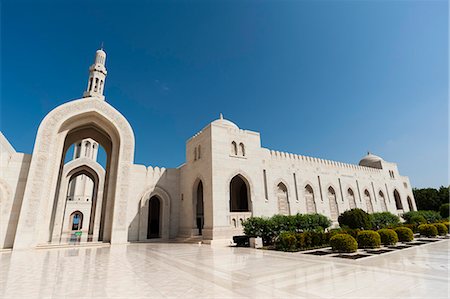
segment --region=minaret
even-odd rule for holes
[[[89,72],[90,72],[89,77],[87,90],[84,92],[83,97],[94,97],[103,100],[105,99],[103,93],[106,75],[107,75],[107,71],[105,65],[106,58],[106,54],[102,49],[98,49],[96,53],[94,64],[90,65]]]

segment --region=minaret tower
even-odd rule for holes
[[[90,72],[89,77],[87,90],[84,92],[83,97],[94,97],[102,100],[106,100],[103,94],[106,75],[107,75],[107,71],[105,66],[106,58],[106,54],[102,49],[98,49],[96,53],[94,64],[90,65],[89,72]]]

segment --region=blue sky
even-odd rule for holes
[[[135,163],[176,168],[185,160],[185,141],[221,113],[244,129],[260,131],[263,147],[356,164],[368,150],[398,164],[401,173],[409,176],[414,187],[434,187],[448,183],[448,1],[336,1],[142,1],[69,1],[1,1],[1,129],[17,151],[31,153],[38,124],[51,109],[69,100],[81,97],[87,85],[88,71],[96,49],[104,42],[108,72],[105,93],[107,101],[128,117],[136,136]]]

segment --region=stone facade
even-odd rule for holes
[[[106,52],[99,50],[90,72],[88,87],[83,98],[65,103],[51,111],[40,124],[32,155],[17,153],[4,136],[0,134],[1,155],[0,192],[1,223],[0,232],[0,248],[34,248],[41,245],[67,243],[72,239],[74,231],[80,231],[83,241],[118,243],[176,239],[182,241],[192,239],[214,244],[229,244],[233,235],[242,234],[242,221],[252,216],[271,216],[275,214],[320,213],[329,217],[336,226],[339,213],[357,207],[370,212],[387,211],[397,214],[416,209],[409,177],[401,176],[395,163],[388,162],[370,153],[356,165],[270,150],[261,146],[260,133],[241,129],[237,125],[222,117],[210,123],[186,142],[186,162],[176,169],[170,169],[134,164],[134,134],[126,118],[104,100],[103,91],[106,74]],[[94,150],[88,156],[76,155],[77,145],[86,143],[100,145],[106,152],[106,165],[100,165],[96,160],[98,151]],[[64,158],[71,146],[75,146],[74,159],[66,163]],[[79,216],[83,217],[83,228],[77,227]],[[90,181],[89,186],[83,184],[82,179]]]

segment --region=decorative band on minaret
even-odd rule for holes
[[[106,54],[102,49],[98,49],[96,53],[94,64],[91,65],[89,69],[89,77],[87,90],[84,92],[83,97],[94,97],[99,99],[104,100],[105,98],[103,94],[106,75],[107,75],[107,71],[105,66],[106,58]]]

